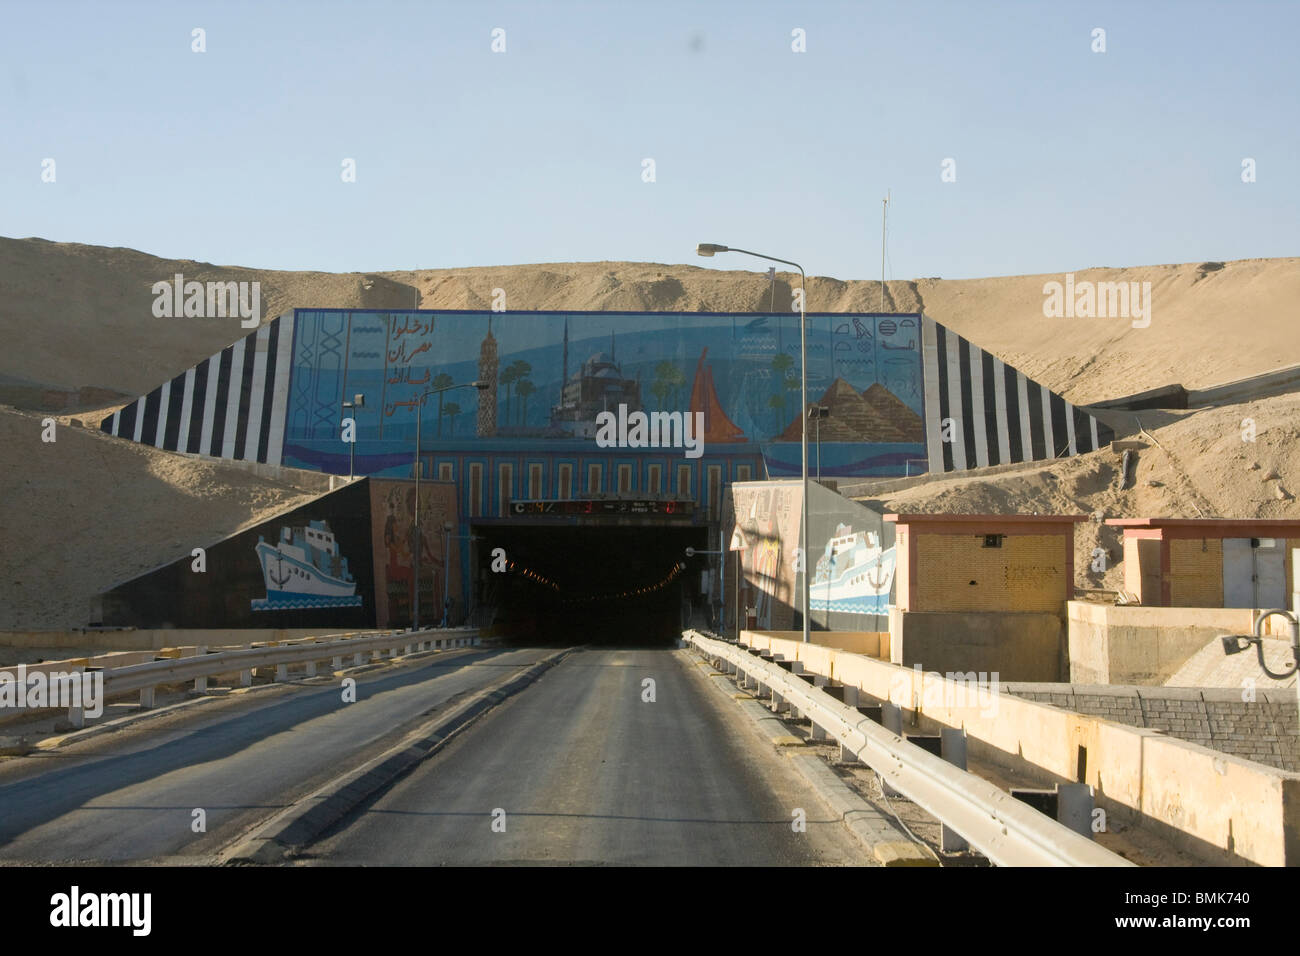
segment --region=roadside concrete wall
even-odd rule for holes
[[[970,757],[1005,767],[1046,786],[1060,782],[1085,782],[1095,787],[1095,800],[1111,819],[1150,828],[1184,850],[1208,862],[1220,864],[1300,865],[1300,775],[1223,753],[1146,728],[1134,727],[959,681],[846,652],[745,631],[741,641],[802,662],[807,670],[859,688],[865,697],[891,701],[902,708],[907,729],[933,733],[940,727],[963,727],[967,732]]]
[[[926,612],[904,611],[892,607],[890,615],[890,661],[907,667],[922,666],[925,670],[998,672],[1002,680],[1037,681],[1056,681],[1065,676],[1065,634],[1061,619],[1053,612]]]
[[[1246,609],[1116,606],[1071,600],[1067,605],[1069,678],[1073,683],[1088,684],[1156,685],[1164,683],[1193,655],[1221,634],[1251,634],[1255,611]]]
[[[810,643],[844,650],[882,660],[889,659],[890,641],[888,632],[810,631]],[[770,631],[765,633],[795,641],[802,641],[802,631]]]
[[[1236,689],[1198,688],[1161,688],[1064,684],[1014,683],[1002,685],[1003,692],[1132,726],[1159,730],[1178,738],[1287,771],[1300,772],[1300,718],[1295,690],[1254,689],[1253,700],[1243,700],[1244,691]]]

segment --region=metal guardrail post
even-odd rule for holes
[[[942,728],[941,733],[941,753],[942,759],[963,771],[967,771],[967,743],[965,731],[961,728]],[[941,849],[945,852],[968,851],[970,843],[946,825],[941,826]]]
[[[195,678],[193,689],[196,694],[206,693],[208,680],[208,675],[204,674]],[[196,657],[201,657],[206,655],[207,651],[207,646],[200,645],[196,647]]]
[[[802,719],[802,714],[793,701],[788,701],[790,719],[795,721]],[[801,675],[804,671],[804,665],[799,661],[793,661],[791,664],[790,673],[795,676]]]
[[[67,718],[71,726],[75,729],[81,729],[85,724],[84,706],[74,706],[69,706]],[[74,673],[81,675],[76,679],[84,681],[87,673],[93,673],[95,669],[88,670],[82,667],[78,666],[73,669]],[[84,705],[84,686],[83,684],[81,699]],[[70,694],[63,699],[72,699]]]
[[[810,715],[810,739],[815,742],[828,742],[831,738],[830,734],[821,726],[813,715]],[[814,675],[814,679],[813,683],[815,687],[824,688],[828,686],[828,678],[821,675]]]
[[[882,726],[890,732],[902,737],[903,731],[902,711],[900,707],[890,701],[883,701],[882,706]],[[902,795],[882,779],[882,789],[886,797],[895,797]]]
[[[843,688],[843,701],[846,706],[856,709],[858,707],[860,694],[859,688],[853,685],[845,684]],[[855,765],[861,764],[856,755],[841,742],[839,762],[844,764]]]
[[[876,724],[871,718],[768,663],[748,660],[741,652],[689,630],[683,635],[700,650],[741,660],[766,682],[777,686],[786,698],[816,721],[823,721],[832,734],[906,797],[969,841],[970,845],[998,865],[1130,866],[1134,864],[1031,808],[984,779],[962,771]]]

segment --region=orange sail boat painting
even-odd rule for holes
[[[729,419],[722,407],[715,389],[711,366],[704,364],[708,352],[705,346],[699,358],[691,393],[690,411],[693,417],[696,412],[704,412],[704,430],[703,439],[706,444],[721,443],[737,443],[747,441],[742,429]]]

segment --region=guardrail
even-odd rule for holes
[[[68,707],[68,719],[75,728],[84,727],[86,702],[79,688],[75,695],[66,692],[68,688],[89,678],[103,680],[98,699],[104,701],[139,691],[141,708],[153,708],[156,687],[163,685],[195,681],[195,690],[204,691],[208,677],[238,672],[240,687],[252,686],[252,669],[276,666],[276,681],[287,680],[289,665],[305,665],[308,678],[316,675],[316,664],[328,658],[335,669],[342,669],[344,658],[353,657],[353,667],[377,659],[384,653],[402,648],[404,655],[426,650],[481,645],[477,629],[429,629],[418,631],[396,631],[360,637],[318,640],[310,639],[230,650],[209,652],[202,648],[193,656],[159,660],[109,669],[81,668],[50,681],[51,688],[61,684],[62,700],[76,699],[79,705]]]
[[[876,770],[887,785],[908,797],[999,866],[1131,866],[1135,864],[1080,835],[979,777],[961,770],[909,742],[804,681],[734,645],[692,631],[683,632],[683,637],[715,661],[724,661],[784,698],[864,763]]]

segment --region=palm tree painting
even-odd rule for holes
[[[685,383],[685,375],[673,362],[664,360],[658,363],[655,369],[655,380],[651,387],[651,391],[659,401],[661,409],[666,409],[666,398],[671,394],[673,398],[673,406],[679,405],[680,389]]]
[[[769,406],[780,410],[780,421],[775,434],[780,434],[788,417],[786,411],[787,393],[793,389],[799,387],[799,380],[789,373],[794,363],[793,358],[787,353],[781,352],[773,357],[771,365],[777,379],[779,391],[769,399]]]
[[[531,380],[525,378],[518,381],[515,387],[516,394],[521,400],[520,425],[526,425],[527,407],[527,398],[537,390]]]
[[[502,371],[499,378],[500,383],[507,387],[505,417],[506,421],[510,422],[511,389],[513,385],[523,379],[531,373],[532,369],[530,364],[522,360],[516,360]]]

